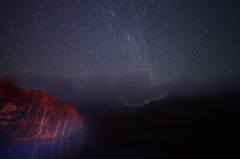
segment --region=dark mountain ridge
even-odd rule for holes
[[[81,113],[86,115],[95,117],[108,118],[117,115],[132,115],[147,112],[159,110],[171,112],[179,112],[179,113],[188,111],[189,112],[198,112],[211,114],[213,116],[218,113],[230,113],[239,112],[240,98],[240,91],[236,91],[234,92],[230,92],[205,96],[203,95],[193,96],[195,95],[189,96],[183,96],[170,93],[170,94],[166,95],[163,99],[151,101],[143,106],[129,106],[115,100],[112,100],[99,103],[94,103],[88,104],[84,106],[76,106],[77,111]]]
[[[104,118],[106,118],[117,115],[131,115],[136,113],[139,107],[135,106],[131,106],[125,105],[122,103],[118,101],[114,100],[109,100],[109,101],[98,103],[86,104],[88,105],[76,107],[77,111],[82,113],[83,114],[90,116]]]
[[[151,101],[147,104],[139,108],[138,113],[148,111],[156,110],[160,109],[171,110],[175,109],[184,105],[199,105],[199,104],[203,106],[210,105],[224,105],[222,104],[229,105],[240,105],[240,91],[232,91],[234,92],[229,92],[216,94],[208,95],[195,95],[183,96],[171,93],[165,96],[165,98],[159,100]]]
[[[175,97],[171,96],[157,101],[153,101],[149,103],[142,108],[139,108],[139,110],[136,114],[132,115],[118,115],[108,118],[100,123],[101,126],[99,126],[100,131],[108,131],[112,132],[127,131],[233,131],[237,130],[240,120],[240,105],[224,103],[210,100],[202,98],[198,98],[194,99],[193,98]]]

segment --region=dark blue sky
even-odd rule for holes
[[[56,75],[65,78],[83,78],[97,74],[104,74],[108,76],[124,76],[127,74],[138,74],[138,72],[144,72],[148,74],[150,82],[154,84],[161,84],[165,82],[170,82],[182,78],[191,78],[199,80],[206,79],[213,79],[225,77],[235,77],[240,75],[240,1],[218,0],[219,1],[208,0],[183,0],[179,1],[175,0],[83,0],[42,0],[31,1],[5,0],[0,2],[0,67],[2,74],[10,75],[19,74],[29,75],[38,77],[41,76],[51,77]]]

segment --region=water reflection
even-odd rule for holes
[[[79,158],[83,159],[100,158],[108,159],[117,158],[121,159],[124,158],[149,158],[153,159],[158,158],[164,159],[165,158],[234,158],[228,155],[234,156],[238,156],[239,152],[238,147],[235,147],[237,139],[239,135],[237,131],[236,133],[230,132],[219,133],[213,132],[186,132],[182,131],[176,132],[172,131],[164,132],[152,131],[146,132],[141,131],[139,132],[128,132],[110,133],[88,134],[80,137],[80,136],[55,140],[39,140],[12,142],[0,142],[0,159],[65,159],[63,158],[72,159]]]
[[[76,158],[79,153],[83,150],[85,142],[83,136],[82,137],[66,138],[62,139],[48,140],[41,140],[23,141],[5,142],[0,145],[4,149],[1,149],[0,156],[0,158],[9,159],[43,159],[41,158],[48,159],[52,159],[57,158],[61,159],[66,158]]]

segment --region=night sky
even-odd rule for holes
[[[119,0],[48,0],[25,1],[11,0],[0,1],[0,68],[3,75],[18,75],[16,79],[21,85],[30,89],[36,88],[51,92],[42,87],[50,87],[42,84],[51,81],[58,81],[56,85],[51,91],[60,93],[54,89],[62,85],[62,90],[67,89],[67,85],[74,91],[81,89],[82,94],[88,94],[83,91],[90,88],[90,84],[94,91],[87,91],[91,94],[97,90],[102,94],[100,90],[104,90],[107,97],[98,97],[106,99],[123,99],[126,103],[137,104],[152,98],[135,94],[141,90],[145,92],[147,87],[173,81],[184,78],[189,78],[199,80],[211,80],[231,77],[238,77],[240,73],[240,1],[208,0]],[[115,91],[115,87],[121,88],[130,87],[136,83],[129,98],[123,98],[128,93],[127,89]],[[107,84],[109,79],[114,81],[111,85],[111,90],[106,90],[109,86],[104,87],[101,83]],[[124,80],[129,84],[121,85]],[[133,98],[133,94],[142,100]],[[36,83],[29,84],[30,79]],[[55,93],[59,97],[65,97],[60,95]],[[99,80],[102,82],[96,84]]]

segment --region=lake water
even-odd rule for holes
[[[75,158],[82,152],[84,152],[89,145],[87,144],[91,144],[91,140],[88,136],[84,135],[80,136],[76,136],[78,137],[60,139],[50,140],[36,140],[16,141],[2,142],[0,146],[1,147],[0,154],[0,159],[40,159],[45,158],[43,159],[68,158]]]
[[[71,138],[52,140],[48,140],[9,142],[2,142],[1,145],[0,159],[53,159],[57,158],[61,159],[66,158],[72,159],[77,158],[85,159],[96,158],[162,158],[232,158],[237,156],[239,152],[239,146],[234,146],[238,141],[233,133],[223,133],[191,132],[121,132],[117,133],[87,134]]]

